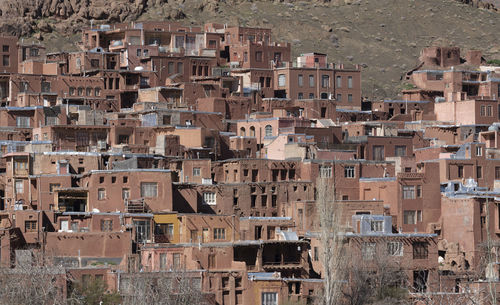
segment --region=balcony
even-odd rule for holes
[[[147,205],[144,200],[144,198],[139,198],[141,199],[128,200],[130,199],[125,199],[125,208],[127,213],[146,213],[150,211],[149,207]]]

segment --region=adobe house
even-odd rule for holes
[[[134,213],[135,212],[143,213],[151,211],[172,211],[173,204],[172,199],[172,174],[170,170],[158,169],[118,169],[116,170],[91,170],[82,176],[82,184],[88,191],[88,198],[89,210],[97,209],[102,212],[110,212],[117,211]]]

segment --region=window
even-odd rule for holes
[[[491,117],[492,115],[493,117],[492,110],[492,106],[490,105],[488,106],[487,107],[487,116]]]
[[[24,192],[24,181],[22,180],[15,180],[15,193],[18,194],[23,194]]]
[[[414,243],[413,244],[413,259],[427,259],[428,257],[428,244],[425,242],[416,242]]]
[[[100,96],[101,89],[98,87],[97,86],[94,90],[94,96]]]
[[[344,177],[347,178],[355,178],[355,167],[353,166],[345,166],[344,169]]]
[[[329,86],[329,76],[327,75],[322,75],[322,88],[328,88]]]
[[[371,223],[371,231],[374,232],[383,232],[384,230],[383,221],[376,220],[372,220]]]
[[[86,96],[92,96],[92,88],[88,87],[86,89]]]
[[[156,241],[159,242],[168,242],[172,240],[174,236],[174,224],[172,223],[167,223],[165,224],[156,224],[155,230],[155,234],[160,236],[160,237],[155,237],[156,239],[160,239],[160,241]],[[166,238],[166,240],[161,240],[161,237],[167,237]]]
[[[52,193],[53,193],[53,192],[55,188],[59,188],[60,186],[60,184],[58,183],[50,183],[49,186],[49,192]]]
[[[106,197],[106,190],[104,188],[100,188],[99,190],[98,188],[98,200],[104,200]]]
[[[309,87],[314,87],[315,84],[313,83],[315,82],[314,79],[314,75],[309,75]]]
[[[385,158],[384,146],[378,145],[374,145],[373,148],[373,159],[379,161],[383,161]]]
[[[309,93],[309,99],[314,99],[314,93]]]
[[[284,74],[279,74],[278,77],[278,87],[285,87],[286,83],[286,75]]]
[[[319,250],[317,246],[316,245],[313,249],[313,253],[314,261],[319,261]]]
[[[29,87],[29,83],[24,81],[22,82],[20,82],[19,87],[19,92],[24,93],[24,92],[28,92]],[[73,89],[74,91],[74,88]]]
[[[244,62],[247,62],[248,60],[248,52],[244,52],[243,56]]]
[[[270,125],[266,125],[265,128],[265,136],[267,137],[271,137],[273,135],[272,126]]]
[[[255,58],[256,62],[262,62],[262,51],[257,51],[255,54]]]
[[[352,102],[353,100],[353,98],[352,94],[348,94],[348,102]]]
[[[408,211],[404,211],[404,224],[408,224],[412,225],[416,224],[416,211],[410,211],[406,210]]]
[[[299,92],[298,95],[298,99],[303,99],[304,97],[302,92]]]
[[[101,220],[101,231],[105,232],[109,232],[113,231],[113,221],[109,219],[105,219]]]
[[[177,73],[183,73],[184,71],[183,67],[183,63],[182,62],[178,62],[180,63],[177,63]]]
[[[263,292],[261,295],[261,301],[262,305],[278,305],[278,293],[276,292]]]
[[[415,186],[402,186],[403,195],[403,199],[415,199]]]
[[[136,54],[139,58],[142,54],[142,50],[141,49],[137,49],[136,52]]]
[[[165,270],[167,267],[167,253],[160,253],[160,268],[161,270]]]
[[[321,166],[320,169],[320,177],[323,178],[331,178],[332,176],[332,167],[330,166]]]
[[[91,67],[94,68],[99,68],[99,60],[97,59],[91,59]]]
[[[124,199],[125,200],[130,198],[130,189],[126,188],[123,188],[122,191],[122,199]]]
[[[397,157],[406,156],[406,146],[404,145],[398,145],[396,146],[395,147],[395,156]]]
[[[3,45],[2,47],[2,51],[5,52],[9,52],[10,47],[8,46],[10,45]]]
[[[336,86],[337,88],[341,88],[342,86],[342,78],[341,76],[337,76],[336,79]]]
[[[26,221],[25,222],[25,232],[36,232],[37,228],[37,222],[33,220],[28,220]]]
[[[495,179],[498,180],[500,179],[500,167],[495,167]]]
[[[371,260],[374,258],[375,254],[376,247],[376,243],[370,242],[363,242],[362,245],[362,256],[364,260]]]
[[[82,87],[78,87],[77,92],[78,96],[83,96],[84,90],[84,88]]]
[[[214,240],[225,240],[225,228],[214,228],[213,233],[214,236]]]
[[[476,156],[482,156],[482,147],[480,146],[476,146]]]
[[[216,196],[215,192],[204,192],[203,195],[203,204],[212,205],[216,205]]]
[[[144,51],[143,49],[143,55],[144,57],[148,57],[149,55],[149,50],[145,49]]]
[[[417,185],[416,188],[416,196],[417,198],[421,198],[422,196],[422,187],[421,185]]]
[[[486,107],[483,105],[481,105],[480,108],[480,116],[485,116],[485,114],[486,110],[485,112]]]
[[[353,88],[353,80],[352,76],[348,76],[348,88]]]
[[[158,186],[156,182],[142,182],[141,185],[141,197],[145,198],[150,197],[148,198],[157,197],[158,195]]]
[[[149,77],[145,77],[141,76],[140,79],[140,85],[143,86],[149,86]]]
[[[197,176],[196,177],[201,175],[201,168],[197,167],[193,168],[193,176]]]
[[[136,235],[135,237],[137,242],[145,242],[151,240],[151,236],[150,221],[148,220],[134,220],[135,233]]]
[[[403,254],[403,243],[401,242],[388,242],[387,245],[387,251],[388,255],[393,256],[402,256]]]
[[[338,93],[340,94],[337,94],[336,99],[338,101],[342,101],[342,94]]]
[[[303,86],[303,76],[304,75],[300,74],[298,76],[298,86],[301,87]]]
[[[2,62],[3,66],[6,67],[10,66],[10,56],[8,55],[3,55]]]
[[[459,178],[463,178],[464,174],[464,169],[462,165],[458,165],[458,176]]]
[[[173,74],[174,72],[174,62],[168,62],[167,67],[167,73],[169,74]]]
[[[16,125],[17,127],[26,128],[30,127],[30,117],[22,117],[20,116],[16,118]]]
[[[44,92],[51,92],[51,84],[50,82],[42,81],[41,84],[41,91]]]
[[[482,177],[482,168],[481,166],[477,166],[476,169],[477,175],[477,179],[481,179]]]

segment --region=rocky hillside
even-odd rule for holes
[[[274,38],[293,42],[294,55],[304,52],[316,51],[328,53],[330,61],[361,64],[364,68],[363,81],[365,97],[393,97],[403,85],[400,80],[401,74],[415,65],[420,48],[434,44],[457,45],[464,49],[482,49],[488,59],[500,59],[500,21],[495,6],[499,0],[315,0],[310,1],[292,0],[188,0],[0,0],[0,31],[32,39],[40,39],[53,51],[65,49],[75,50],[74,42],[79,39],[78,32],[83,26],[88,26],[92,19],[95,24],[139,20],[177,20],[186,24],[202,24],[207,21],[273,28]]]

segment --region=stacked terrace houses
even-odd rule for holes
[[[377,252],[404,271],[407,280],[402,284],[415,301],[434,295],[461,295],[492,283],[500,292],[498,249],[500,245],[500,129],[500,67],[488,66],[478,50],[461,55],[459,48],[433,47],[422,50],[420,64],[404,76],[412,89],[403,90],[401,100],[367,101],[361,97],[361,67],[329,63],[325,54],[307,53],[292,59],[291,44],[276,42],[269,29],[207,24],[201,27],[168,22],[147,22],[96,26],[83,30],[78,52],[48,53],[40,44],[26,44],[12,37],[0,37],[0,264],[12,268],[30,251],[47,253],[80,279],[102,278],[111,290],[132,294],[125,279],[136,271],[156,277],[181,270],[189,273],[198,288],[212,304],[251,304],[274,305],[296,300],[311,305],[323,290],[325,273],[317,203],[317,179],[326,180],[343,212],[340,225],[353,262],[372,262]]]

